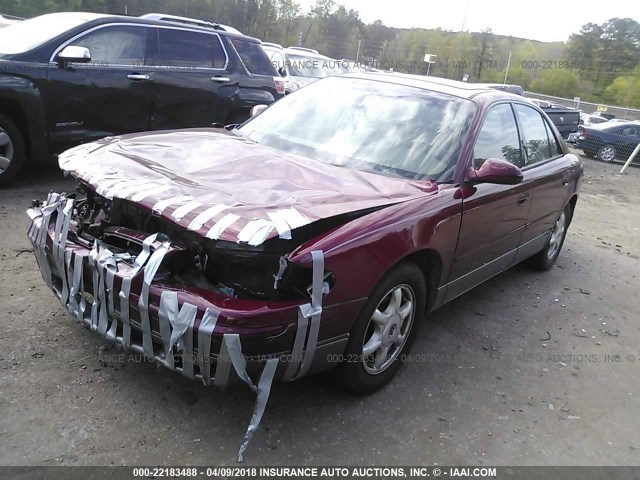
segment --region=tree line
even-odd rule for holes
[[[192,17],[230,25],[248,35],[287,46],[299,45],[314,48],[333,58],[357,60],[375,67],[408,73],[425,74],[473,82],[504,82],[518,84],[527,90],[553,95],[627,107],[640,108],[640,23],[630,18],[613,18],[603,24],[587,23],[566,42],[542,42],[494,34],[489,28],[480,32],[455,32],[438,29],[404,29],[387,27],[379,20],[369,24],[363,22],[358,11],[350,10],[332,0],[319,0],[307,11],[303,11],[296,0],[0,0],[0,13],[25,17],[59,11],[83,11],[135,15],[156,12]],[[432,55],[430,65],[424,61],[426,53]]]

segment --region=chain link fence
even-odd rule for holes
[[[628,108],[606,105],[570,99],[540,94],[532,92],[524,92],[527,97],[543,100],[560,104],[567,107],[577,108],[589,114],[596,112],[600,106],[600,108],[606,108],[605,113],[612,114],[618,119],[631,120],[640,120],[640,110]]]

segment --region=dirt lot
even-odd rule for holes
[[[544,275],[519,265],[441,309],[424,322],[413,351],[417,361],[406,366],[387,388],[366,398],[355,398],[335,389],[329,381],[317,377],[274,387],[263,422],[246,456],[248,464],[298,465],[303,464],[371,465],[395,464],[566,465],[633,465],[640,459],[640,346],[638,278],[640,271],[640,169],[632,168],[624,176],[618,175],[619,168],[585,159],[585,179],[577,211],[557,266]],[[24,213],[32,198],[43,198],[49,189],[72,191],[73,183],[53,170],[28,175],[16,188],[0,190],[0,321],[0,464],[29,465],[207,465],[232,464],[253,408],[254,395],[245,387],[222,392],[198,384],[111,347],[68,316],[41,279],[26,236],[27,219]]]

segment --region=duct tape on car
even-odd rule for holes
[[[322,251],[312,251],[312,273],[311,302],[300,306],[298,310],[298,322],[296,334],[292,351],[292,360],[289,364],[284,376],[284,380],[295,380],[305,375],[309,370],[315,355],[317,343],[322,310],[322,301],[324,290],[324,255]]]

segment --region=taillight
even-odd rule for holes
[[[274,81],[276,90],[278,94],[285,94],[285,84],[284,79],[283,79],[279,77],[274,77]]]

